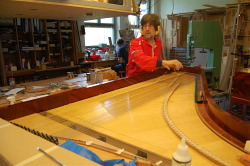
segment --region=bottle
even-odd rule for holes
[[[173,166],[191,166],[191,156],[188,151],[188,147],[185,142],[185,137],[182,137],[182,141],[181,142],[178,146],[177,151],[173,154],[172,165]]]
[[[105,51],[105,60],[109,60],[109,56],[110,57],[108,50],[106,53]]]
[[[27,64],[28,69],[31,69],[30,62],[28,60],[28,66]]]

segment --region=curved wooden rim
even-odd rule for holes
[[[196,104],[197,112],[200,117],[207,126],[220,137],[239,149],[247,153],[249,153],[248,151],[244,150],[244,146],[246,141],[250,139],[250,124],[231,114],[223,109],[218,105],[216,104],[209,91],[204,71],[201,71],[200,79],[198,87],[198,93],[200,90],[204,91],[205,96],[205,100],[204,102],[200,104]]]
[[[45,111],[65,105],[95,96],[128,86],[145,81],[150,79],[155,78],[166,73],[167,69],[161,69],[151,72],[143,73],[134,77],[124,78],[117,80],[111,81],[107,83],[103,83],[97,84],[94,86],[89,87],[85,87],[73,90],[47,96],[47,97],[20,103],[15,104],[0,108],[0,118],[4,119],[8,121],[15,119],[35,113],[37,113]],[[170,72],[172,71],[167,71]]]

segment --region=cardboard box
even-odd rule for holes
[[[94,69],[90,69],[90,81],[93,83],[102,83],[104,79],[105,80],[114,80],[118,79],[117,73],[113,70],[110,69],[112,68],[108,68],[100,69],[96,68]]]
[[[46,64],[41,64],[41,70],[46,70]]]

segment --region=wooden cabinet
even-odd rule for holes
[[[76,59],[74,55],[75,55],[73,51],[73,33],[72,26],[73,28],[72,22],[64,21],[60,21],[60,29],[61,35],[60,33],[61,45],[61,50],[64,63],[65,62],[74,61],[74,59]]]
[[[77,61],[75,51],[73,31],[73,21],[52,20],[40,19],[35,19],[18,18],[14,19],[0,19],[0,38],[2,46],[1,52],[2,56],[1,68],[3,71],[1,75],[2,80],[1,84],[5,85],[9,84],[6,81],[8,77],[15,76],[26,75],[23,73],[33,74],[37,70],[41,71],[41,64],[46,64],[48,68],[52,68],[70,66],[72,60],[75,64]]]
[[[11,66],[15,66],[19,69],[21,69],[19,55],[18,47],[16,26],[14,21],[7,21],[6,19],[6,22],[2,23],[0,29],[1,41],[2,49],[2,53],[4,61],[4,64],[10,64]],[[8,66],[3,66],[3,69],[6,70],[10,70],[10,67]]]
[[[19,55],[19,63],[18,65],[22,67],[18,68],[21,70],[32,69],[30,68],[34,69],[36,68],[35,64],[36,60],[36,58],[34,55],[34,38],[32,26],[31,19],[16,19],[15,22],[16,22],[17,34],[17,43]],[[8,64],[8,63],[5,65],[10,66],[13,64]],[[14,71],[12,70],[7,70],[10,71]]]
[[[49,62],[49,55],[48,42],[47,33],[46,24],[45,20],[37,19],[32,19],[33,34],[34,46],[34,54],[36,58],[36,60],[35,64],[36,68],[40,68],[41,63],[44,62]]]

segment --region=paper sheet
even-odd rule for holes
[[[12,95],[17,93],[23,90],[25,88],[14,88],[16,89],[12,89],[4,94],[7,96],[8,95]]]

